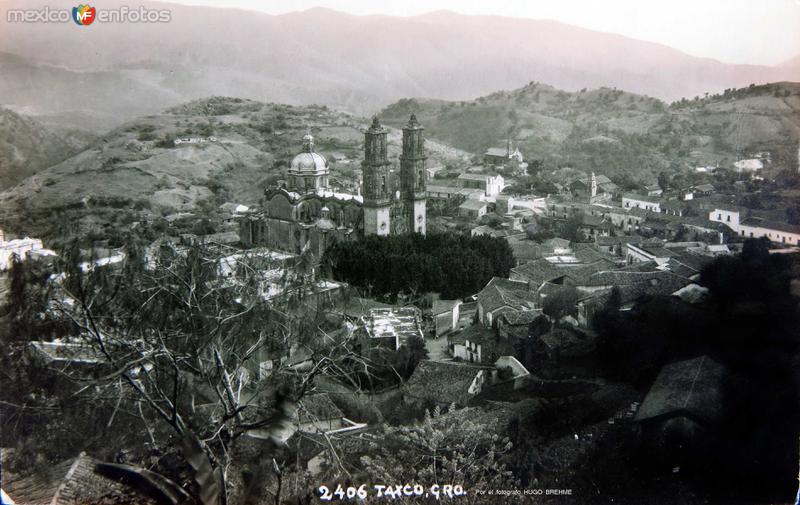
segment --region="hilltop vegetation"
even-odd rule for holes
[[[770,151],[775,168],[795,167],[800,128],[800,83],[779,83],[750,87],[668,104],[658,99],[609,88],[568,92],[543,84],[531,83],[521,89],[499,92],[470,101],[455,102],[423,99],[404,99],[384,109],[382,115],[388,124],[399,125],[410,111],[415,111],[431,137],[468,151],[479,153],[492,146],[504,146],[507,138],[513,139],[528,159],[542,160],[545,168],[553,169],[568,166],[585,171],[593,170],[617,178],[627,177],[639,181],[655,181],[657,173],[717,164],[726,165],[751,152]]]

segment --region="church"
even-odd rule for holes
[[[259,246],[294,253],[310,250],[320,256],[330,243],[341,240],[354,240],[365,235],[386,235],[410,233],[426,234],[426,180],[424,139],[423,128],[413,114],[402,130],[402,150],[399,160],[399,185],[391,174],[391,163],[387,156],[387,131],[374,116],[371,126],[365,131],[363,173],[360,194],[339,193],[329,185],[330,169],[326,159],[314,150],[314,139],[310,134],[303,136],[303,150],[293,158],[287,171],[287,180],[267,190],[260,210],[248,214],[240,219],[240,236],[242,243],[248,246]]]

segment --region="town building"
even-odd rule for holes
[[[767,237],[771,242],[794,245],[800,245],[800,226],[753,217],[742,219],[740,209],[727,206],[718,206],[708,214],[711,221],[725,224],[739,236],[749,238]]]
[[[661,212],[661,202],[659,198],[650,196],[641,195],[630,193],[625,193],[622,198],[622,208],[638,208],[657,213]]]
[[[20,239],[13,239],[6,241],[0,237],[0,271],[8,270],[11,266],[13,257],[16,256],[22,261],[34,256],[54,256],[56,252],[44,248],[42,241],[39,239],[25,237]]]
[[[362,318],[359,332],[362,352],[369,353],[379,348],[393,351],[397,350],[410,339],[415,337],[424,338],[421,327],[421,315],[418,309],[412,306],[399,308],[375,308],[370,310],[368,315]]]
[[[468,200],[459,205],[458,211],[460,216],[473,219],[477,219],[488,213],[488,206],[487,202],[478,200]]]
[[[500,194],[506,186],[502,175],[496,174],[464,173],[458,176],[459,185],[463,188],[478,189],[482,190],[487,197],[494,197]]]
[[[511,140],[507,140],[505,148],[492,147],[488,148],[484,154],[484,164],[489,167],[494,166],[505,166],[510,160],[521,165],[524,161],[523,155],[517,147],[512,147]]]
[[[435,300],[432,304],[432,315],[434,322],[434,332],[437,337],[453,331],[458,327],[460,315],[460,309],[463,302],[460,300]]]
[[[500,314],[509,311],[530,310],[535,309],[534,296],[529,290],[527,282],[511,280],[498,277],[493,277],[489,282],[477,295],[477,307],[478,319],[486,328],[492,328]]]

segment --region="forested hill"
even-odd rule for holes
[[[738,89],[728,89],[724,93],[699,97],[670,104],[655,98],[607,88],[567,92],[548,85],[533,83],[512,91],[502,91],[470,101],[449,101],[412,98],[401,100],[384,109],[381,116],[389,124],[398,126],[413,110],[427,130],[427,136],[471,152],[480,153],[490,146],[504,147],[510,137],[529,159],[540,159],[549,167],[571,166],[583,170],[594,170],[610,176],[626,173],[638,179],[653,179],[661,171],[719,164],[723,166],[752,152],[771,151],[775,169],[796,168],[798,142],[800,138],[800,83],[781,82]]]

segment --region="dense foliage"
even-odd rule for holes
[[[514,264],[513,252],[506,240],[484,236],[473,237],[451,234],[434,234],[426,236],[416,234],[388,237],[369,236],[357,241],[339,243],[327,250],[323,262],[335,278],[367,290],[373,295],[385,295],[402,292],[407,293],[438,292],[446,299],[460,298],[479,292],[493,276],[507,277]]]

